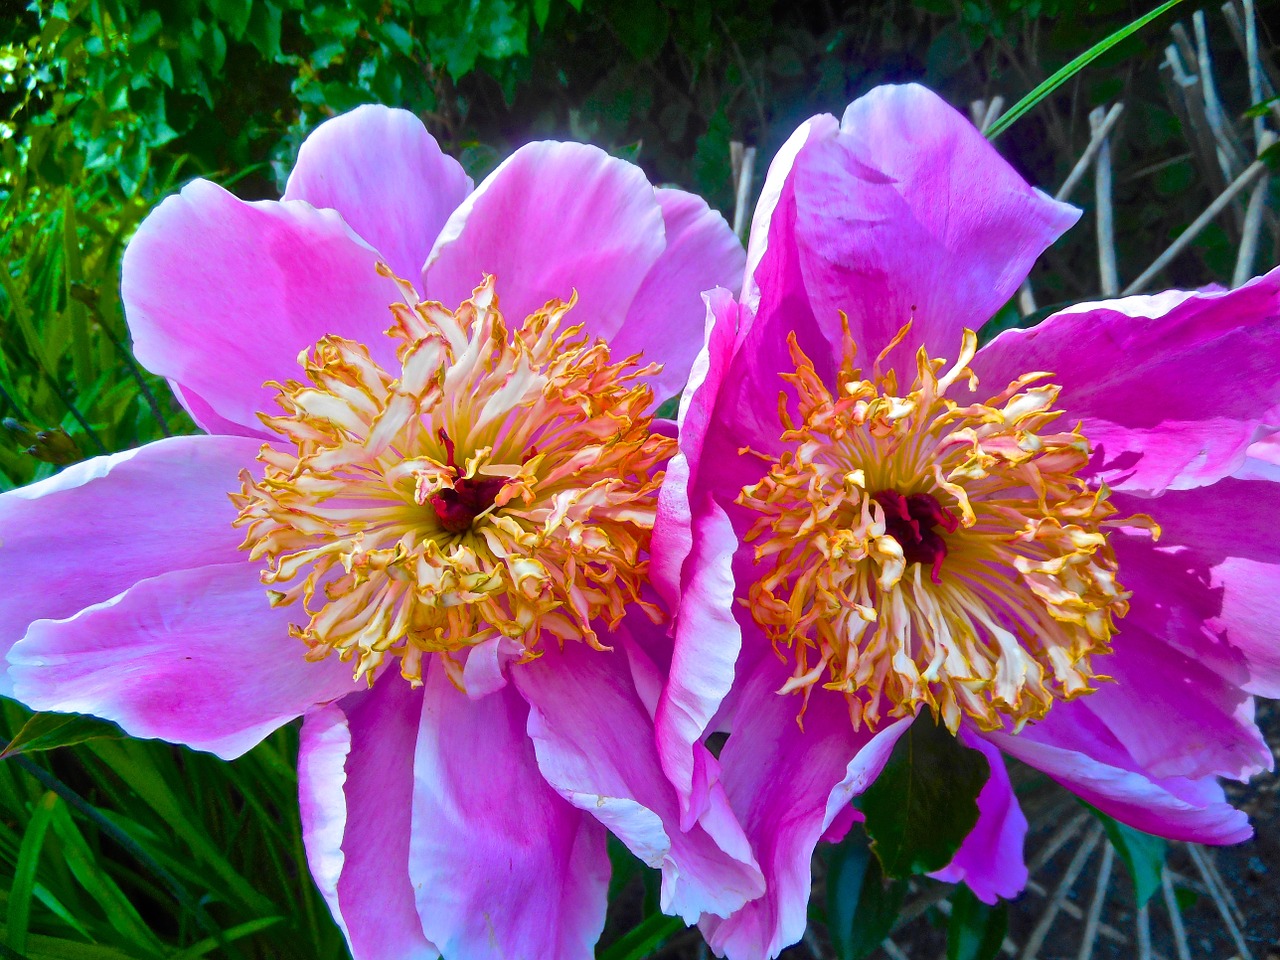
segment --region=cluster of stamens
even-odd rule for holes
[[[954,732],[965,715],[987,730],[1043,717],[1054,701],[1095,690],[1091,657],[1108,652],[1116,619],[1127,611],[1127,594],[1120,585],[1107,529],[1119,526],[1151,528],[1148,517],[1118,518],[1105,485],[1091,486],[1080,476],[1092,452],[1081,431],[1056,429],[1058,388],[1047,373],[1028,373],[985,402],[960,404],[946,395],[961,378],[972,392],[978,383],[968,365],[976,351],[976,336],[966,330],[958,360],[949,368],[920,348],[911,390],[901,393],[894,370],[881,374],[880,363],[909,331],[909,324],[877,359],[871,380],[853,367],[855,350],[846,325],[844,349],[834,391],[828,389],[792,336],[790,340],[794,417],[785,396],[780,405],[785,453],[770,462],[767,477],[743,490],[737,502],[759,514],[748,534],[762,573],[749,592],[750,612],[794,671],[781,692],[802,691],[805,704],[815,683],[845,694],[855,726],[912,714],[925,705]]]
[[[262,420],[289,443],[263,446],[261,480],[244,472],[242,492],[233,495],[252,559],[266,559],[263,577],[274,605],[302,602],[309,621],[291,628],[316,660],[335,653],[371,680],[386,657],[396,657],[406,680],[421,683],[424,654],[438,654],[455,683],[462,686],[461,652],[492,639],[511,638],[525,661],[537,657],[544,637],[605,649],[593,627],[598,619],[615,626],[632,602],[657,615],[638,595],[647,574],[647,553],[662,465],[673,451],[673,440],[650,432],[653,395],[644,378],[657,371],[634,357],[613,363],[607,345],[562,322],[576,301],[552,301],[510,330],[499,310],[492,276],[455,312],[438,303],[419,301],[411,285],[400,282],[406,301],[391,306],[400,372],[391,374],[359,343],[329,335],[300,357],[308,381],[273,382],[283,414]]]

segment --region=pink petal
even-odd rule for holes
[[[693,519],[690,502],[698,476],[698,468],[722,382],[732,357],[739,313],[738,305],[727,290],[717,289],[705,293],[702,298],[706,307],[705,344],[695,359],[681,398],[679,413],[678,451],[668,464],[658,501],[658,510],[651,543],[651,574],[655,589],[670,608],[675,609],[679,601],[681,571],[691,548]]]
[[[1022,853],[1028,824],[1015,796],[1000,750],[963,725],[957,735],[961,743],[983,753],[990,767],[991,775],[978,796],[979,820],[946,868],[929,875],[936,879],[952,883],[964,882],[982,902],[995,903],[998,898],[1013,898],[1025,888],[1029,875]]]
[[[468,299],[485,274],[495,275],[500,306],[507,318],[523,318],[554,298],[568,300],[576,289],[580,301],[570,320],[584,324],[592,335],[611,338],[621,327],[642,284],[665,247],[663,217],[653,189],[637,166],[612,158],[596,147],[573,143],[537,142],[520,148],[477,187],[448,220],[432,250],[423,273],[426,296],[452,306]]]
[[[438,664],[433,664],[424,684],[423,709],[414,759],[414,792],[409,864],[424,932],[446,957],[468,960],[475,958],[556,958],[589,960],[604,924],[609,867],[603,826],[562,799],[543,779],[525,729],[529,708],[510,686],[482,699],[473,701],[453,687]]]
[[[284,193],[283,200],[303,200],[315,207],[336,209],[349,226],[381,253],[398,276],[416,283],[432,246],[449,216],[471,191],[473,183],[456,161],[444,154],[418,117],[409,111],[366,104],[321,124],[304,140]]]
[[[255,430],[220,416],[204,398],[174,380],[168,380],[169,386],[179,401],[199,428],[209,434],[225,436],[237,436],[271,441],[279,437],[260,422]]]
[[[1275,642],[1276,597],[1280,588],[1280,541],[1274,533],[1280,526],[1280,485],[1272,481],[1247,481],[1232,478],[1188,491],[1169,491],[1154,499],[1117,495],[1114,500],[1123,512],[1149,512],[1161,526],[1162,535],[1155,545],[1148,538],[1119,537],[1114,540],[1123,584],[1134,593],[1129,614],[1120,624],[1136,623],[1247,693],[1273,697],[1280,696],[1280,645]]]
[[[1142,831],[1188,842],[1223,844],[1242,841],[1253,835],[1246,815],[1226,802],[1222,789],[1214,779],[1158,778],[1144,774],[1100,721],[1083,708],[1087,698],[1056,705],[1045,720],[1028,727],[1020,734],[989,733],[984,736],[1010,755],[1042,771],[1102,811]]]
[[[123,263],[122,293],[138,359],[148,370],[179,383],[184,391],[199,397],[223,421],[234,423],[251,435],[260,435],[259,411],[277,412],[274,390],[263,385],[268,379],[281,381],[299,375],[298,354],[329,333],[365,342],[383,359],[393,358],[390,340],[381,334],[391,323],[389,305],[404,298],[395,283],[375,272],[381,255],[356,235],[336,212],[317,210],[300,201],[244,203],[211,182],[196,180],[154,209],[127,247]]]
[[[793,169],[800,151],[811,141],[820,142],[831,139],[838,131],[838,122],[829,114],[821,114],[808,119],[794,131],[772,160],[753,213],[748,241],[746,275],[743,285],[741,300],[751,318],[757,315],[765,290],[761,287],[771,288],[784,278],[803,291],[803,281],[797,270],[779,270],[780,265],[791,262],[794,221]]]
[[[1244,780],[1273,766],[1271,751],[1253,721],[1253,698],[1209,668],[1167,644],[1141,621],[1133,622],[1126,618],[1113,642],[1114,653],[1097,661],[1097,668],[1116,681],[1102,684],[1083,704],[1106,724],[1139,765],[1154,776],[1199,778],[1214,775]]]
[[[854,732],[843,697],[818,688],[811,697],[802,730],[797,723],[798,695],[777,695],[787,673],[775,659],[767,658],[745,682],[736,722],[720,756],[722,779],[731,804],[751,840],[767,884],[766,895],[747,904],[726,921],[706,916],[700,926],[714,952],[734,960],[776,956],[784,947],[799,940],[806,928],[812,854],[818,841],[853,797],[861,794],[878,775],[911,717],[895,722],[872,736],[866,729]]]
[[[358,693],[308,714],[303,725],[299,750],[299,786],[304,836],[311,870],[349,944],[354,960],[434,960],[440,952],[423,936],[409,871],[413,775],[412,761],[422,707],[422,693],[411,688],[393,670],[383,674],[368,693]]]
[[[914,85],[878,87],[849,106],[834,137],[811,140],[797,155],[792,172],[795,202],[794,243],[813,314],[833,348],[840,345],[840,310],[847,314],[854,338],[868,365],[909,320],[912,332],[885,363],[914,373],[914,354],[919,344],[927,344],[934,356],[955,357],[963,328],[978,329],[1014,294],[1038,255],[1078,219],[1079,212],[1028,186],[971,123],[929,90]]]
[[[699,794],[695,750],[732,685],[743,637],[734,616],[735,601],[732,562],[738,540],[724,511],[708,499],[702,507],[694,529],[694,547],[687,562],[688,574],[683,584],[676,626],[676,641],[667,683],[660,698],[655,719],[658,749],[665,772],[675,786],[679,799],[682,829],[688,829],[702,811],[694,796]]]
[[[93,604],[108,600],[144,578],[205,565],[244,561],[248,556],[237,549],[244,536],[230,525],[237,514],[226,494],[239,488],[238,471],[253,466],[261,443],[240,438],[191,436],[167,439],[139,448],[74,464],[52,478],[0,495],[0,575],[6,587],[0,593],[0,657],[23,636],[32,620],[64,619]],[[0,693],[7,693],[7,681],[0,671]]]
[[[612,355],[617,359],[641,352],[645,361],[663,363],[663,372],[651,380],[659,402],[678,394],[686,384],[699,347],[698,331],[703,327],[704,313],[701,293],[720,286],[734,293],[741,287],[745,255],[741,244],[721,215],[696,196],[676,189],[660,189],[655,192],[664,219],[666,247],[646,275],[621,329],[611,341]]]
[[[721,808],[685,833],[679,828],[676,792],[663,775],[654,746],[652,721],[639,696],[622,652],[600,653],[580,644],[567,644],[562,652],[547,652],[540,660],[513,669],[514,682],[531,707],[528,728],[544,778],[571,804],[594,815],[648,865],[662,870],[661,910],[694,923],[703,912],[725,916],[763,892],[763,880],[751,856],[749,843],[729,811],[722,791],[715,791],[711,802]]]
[[[350,666],[333,657],[318,663],[305,661],[306,646],[288,636],[288,624],[299,616],[295,609],[270,607],[255,564],[241,562],[169,572],[138,583],[114,598],[87,608],[68,620],[37,620],[8,654],[16,697],[33,709],[93,714],[118,723],[132,736],[177,742],[230,759],[247,751],[267,734],[317,705],[356,690]]]
[[[1280,433],[1274,433],[1250,445],[1246,452],[1246,461],[1234,474],[1238,479],[1263,479],[1273,481],[1280,481]]]
[[[1060,401],[1069,421],[1083,420],[1083,430],[1094,446],[1101,477],[1114,488],[1148,493],[1207,485],[1242,466],[1249,445],[1270,431],[1271,411],[1280,401],[1280,269],[1232,291],[1198,293],[1172,292],[1070,307],[1029,330],[1006,331],[981,350],[973,365],[986,390],[998,392],[1013,378],[1028,371],[1050,371],[1063,389]]]

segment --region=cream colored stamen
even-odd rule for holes
[[[968,364],[976,352],[976,335],[966,330],[958,360],[949,368],[920,349],[913,388],[901,395],[893,369],[870,378],[853,367],[855,351],[846,323],[844,353],[833,394],[793,338],[788,341],[796,372],[785,377],[794,390],[795,419],[782,401],[784,452],[761,481],[744,489],[737,502],[760,514],[748,534],[764,572],[748,591],[751,612],[783,657],[793,662],[793,675],[781,692],[802,692],[805,704],[814,684],[845,693],[855,725],[912,714],[925,705],[954,732],[965,715],[987,730],[1043,717],[1054,701],[1095,690],[1091,657],[1108,652],[1116,620],[1126,612],[1128,595],[1119,584],[1108,531],[1118,526],[1155,529],[1148,517],[1118,518],[1105,485],[1091,486],[1080,476],[1092,452],[1080,429],[1058,430],[1057,388],[1046,373],[1028,373],[983,403],[959,404],[946,395],[960,380],[978,386]],[[938,517],[929,548],[907,545],[930,564],[911,561],[889,527],[916,518],[903,508],[886,518],[888,498],[917,495],[917,515]]]
[[[242,474],[243,490],[234,496],[250,557],[268,561],[263,578],[274,604],[302,603],[309,621],[292,629],[318,660],[335,652],[369,680],[387,657],[398,658],[404,678],[421,683],[424,654],[439,654],[456,683],[462,685],[460,652],[498,636],[517,640],[524,662],[539,655],[543,637],[605,649],[594,627],[599,620],[615,626],[633,602],[659,616],[640,596],[662,465],[674,450],[674,441],[650,432],[653,396],[644,379],[658,370],[634,357],[613,363],[607,345],[562,322],[576,301],[552,301],[511,330],[499,310],[492,276],[456,312],[417,298],[410,284],[400,281],[406,302],[391,306],[400,374],[389,373],[358,343],[330,335],[299,358],[308,380],[275,384],[283,414],[262,419],[288,443],[262,447],[263,478]]]

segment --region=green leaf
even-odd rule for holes
[[[854,830],[844,842],[831,848],[827,856],[828,932],[837,956],[842,960],[861,960],[875,950],[892,929],[907,891],[907,881],[885,878],[878,859],[873,855],[865,833]]]
[[[1008,925],[1007,903],[1001,902],[994,906],[988,905],[979,900],[967,886],[961,884],[951,896],[951,912],[947,929],[947,960],[993,960],[998,954],[1005,937]]]
[[[655,951],[667,938],[685,928],[684,922],[679,917],[673,917],[660,913],[653,913],[605,949],[597,954],[598,960],[643,960]]]
[[[988,139],[994,139],[1048,96],[1100,56],[1178,4],[1182,0],[1167,0],[1154,10],[1121,28],[1069,62],[1036,87],[997,119],[986,131]]]
[[[1101,822],[1112,845],[1126,866],[1135,884],[1135,898],[1139,907],[1145,905],[1160,887],[1167,846],[1163,838],[1145,833],[1122,823],[1086,803],[1085,807]]]
[[[5,933],[5,940],[11,949],[20,953],[25,950],[30,918],[30,911],[40,856],[48,826],[58,799],[56,794],[48,792],[42,796],[26,826],[18,853],[8,898]]]
[[[1280,96],[1274,96],[1253,105],[1246,110],[1243,115],[1244,118],[1252,118],[1265,116],[1270,112],[1270,108],[1280,103]]]
[[[921,714],[896,744],[890,758],[876,781],[858,799],[857,804],[866,817],[866,831],[887,877],[901,877],[932,872],[946,866],[978,820],[977,796],[991,773],[988,762],[980,752],[964,746],[926,711]]]
[[[253,0],[208,0],[210,9],[216,17],[224,23],[233,39],[238,40],[242,38],[249,23],[253,5]]]
[[[97,739],[120,739],[125,736],[116,725],[98,719],[72,714],[50,713],[37,713],[28,720],[0,754],[0,761],[21,754],[38,752]]]
[[[663,5],[644,0],[622,0],[617,3],[611,18],[622,42],[637,61],[644,62],[656,57],[666,43],[670,29],[669,15]]]

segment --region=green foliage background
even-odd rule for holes
[[[880,82],[922,79],[958,105],[999,93],[1013,101],[1076,54],[1150,9],[1129,0],[874,0],[841,6],[830,0],[161,0],[40,0],[0,20],[0,412],[0,491],[48,475],[64,463],[194,429],[163,383],[133,362],[118,289],[120,255],[132,232],[155,203],[192,176],[208,176],[248,199],[276,196],[301,138],[322,119],[366,101],[413,109],[477,179],[519,142],[540,137],[591,139],[643,165],[652,179],[694,189],[731,215],[730,140],[758,146],[757,187],[772,153],[798,122],[818,111],[840,112],[849,100]],[[341,958],[346,949],[305,869],[295,799],[296,730],[285,729],[233,764],[159,744],[123,740],[102,725],[31,729],[0,768],[0,956],[97,960],[156,957]],[[1212,188],[1202,183],[1155,73],[1167,21],[1118,46],[1002,138],[1000,147],[1033,183],[1057,186],[1088,139],[1087,111],[1123,96],[1127,135],[1116,145],[1118,245],[1122,269],[1134,274],[1209,201]],[[602,957],[643,957],[681,926],[657,913],[654,876],[619,849]],[[1043,303],[1096,294],[1089,242],[1070,238],[1053,250],[1035,278]],[[1169,270],[1168,282],[1185,285],[1225,278],[1235,249],[1226,231],[1214,228]],[[0,735],[13,738],[28,720],[25,711],[3,700]],[[868,858],[841,859],[856,902]],[[1220,78],[1226,101],[1247,105],[1238,70]],[[1264,23],[1280,3],[1260,3]]]

